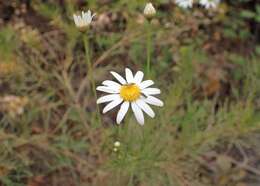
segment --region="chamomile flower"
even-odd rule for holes
[[[82,11],[82,15],[80,15],[74,14],[73,16],[75,24],[78,28],[82,31],[86,30],[91,23],[93,18],[95,15],[94,13],[93,15],[89,9],[87,12]]]
[[[151,17],[156,14],[156,10],[152,4],[153,3],[147,3],[144,9],[144,12],[143,12],[146,17]]]
[[[210,9],[213,8],[213,9],[217,7],[220,2],[220,0],[201,0],[199,1],[200,5],[204,6],[206,9]]]
[[[176,3],[179,7],[187,9],[187,8],[191,8],[193,5],[193,0],[175,0]]]
[[[112,109],[121,104],[121,105],[116,118],[116,121],[119,125],[123,119],[128,111],[129,107],[131,107],[137,121],[140,125],[144,125],[144,118],[143,111],[152,118],[156,115],[149,105],[159,106],[163,106],[163,102],[154,96],[161,93],[160,89],[156,88],[149,87],[155,83],[151,80],[142,81],[144,76],[144,72],[138,71],[134,76],[130,69],[126,68],[125,71],[126,79],[122,77],[122,76],[115,72],[111,71],[111,74],[116,78],[118,82],[113,81],[109,80],[102,81],[103,86],[97,86],[97,90],[110,94],[102,97],[97,100],[97,104],[105,103],[110,102],[103,108],[103,113],[105,113]]]

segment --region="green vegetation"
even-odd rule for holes
[[[20,17],[13,13],[7,13],[0,23],[0,185],[9,186],[73,185],[138,186],[216,186],[233,186],[246,185],[249,177],[252,184],[258,185],[260,171],[255,162],[260,160],[260,148],[258,144],[260,124],[260,93],[259,6],[253,1],[222,2],[217,10],[206,10],[199,6],[186,10],[179,8],[173,3],[161,0],[153,1],[158,13],[151,21],[149,52],[147,49],[147,28],[146,19],[142,13],[146,1],[135,0],[131,1],[91,1],[80,3],[68,0],[58,2],[51,0],[44,2],[36,0],[26,4],[17,1],[0,4],[0,10],[10,7],[21,12]],[[132,112],[128,112],[122,124],[116,125],[117,108],[103,115],[96,112],[104,106],[97,106],[93,84],[99,85],[102,81],[113,78],[109,71],[114,70],[122,75],[126,66],[135,71],[149,72],[149,76],[162,91],[160,98],[165,103],[163,108],[153,107],[156,115],[153,119],[145,115],[145,126],[139,126]],[[73,12],[90,9],[96,13],[93,23],[86,34],[79,32],[73,21]],[[85,56],[84,36],[88,37],[89,55]],[[117,140],[122,144],[115,151],[114,144]],[[92,68],[85,60],[89,56]],[[147,58],[151,52],[149,68]],[[146,73],[144,78],[149,79]]]

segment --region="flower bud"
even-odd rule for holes
[[[82,11],[82,15],[80,15],[74,14],[73,16],[75,25],[77,26],[80,31],[84,31],[87,30],[87,29],[91,23],[95,14],[92,14],[90,10],[89,10],[86,12]]]
[[[121,145],[119,141],[116,141],[114,144],[115,147],[120,147],[120,145]]]
[[[151,17],[155,15],[156,13],[156,11],[153,5],[151,4],[153,3],[147,3],[144,9],[144,12],[143,12],[146,17]]]

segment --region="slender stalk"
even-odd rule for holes
[[[151,42],[152,38],[151,38],[152,36],[151,31],[150,22],[148,19],[146,26],[146,36],[147,34],[146,43],[146,55],[147,59],[146,66],[146,70],[148,77],[150,77],[151,69],[151,48],[152,50]]]
[[[91,63],[90,49],[89,44],[89,39],[87,34],[86,32],[83,36],[84,45],[85,51],[85,55],[87,67],[87,72],[91,86],[92,92],[95,98],[96,101],[97,99],[96,86],[93,73],[93,67]],[[97,111],[96,116],[98,120],[99,125],[101,125],[101,120],[99,107],[97,105]]]

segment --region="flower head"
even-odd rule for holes
[[[152,4],[153,3],[147,3],[144,9],[144,12],[143,12],[145,16],[150,17],[154,16],[156,14],[156,10]]]
[[[187,9],[185,8],[191,8],[193,5],[193,0],[175,0],[176,3],[179,7]]]
[[[144,72],[138,71],[134,76],[130,69],[126,68],[125,71],[126,79],[122,77],[122,76],[115,72],[111,71],[111,74],[116,78],[118,82],[113,81],[109,80],[102,81],[103,86],[97,86],[97,90],[110,94],[102,97],[97,100],[97,104],[105,103],[110,102],[103,108],[103,113],[105,113],[112,109],[121,104],[116,120],[119,125],[127,113],[130,105],[137,121],[140,125],[144,125],[144,118],[143,111],[148,115],[153,118],[156,114],[154,112],[148,104],[156,106],[163,106],[163,102],[154,96],[161,93],[160,89],[156,88],[151,88],[149,87],[155,83],[151,80],[147,80],[143,81]]]
[[[81,31],[85,31],[91,23],[93,18],[95,15],[96,14],[91,14],[91,11],[89,10],[86,12],[82,11],[82,15],[80,15],[74,14],[73,16],[75,24]]]
[[[114,147],[120,147],[121,145],[122,144],[118,141],[117,141],[115,142],[114,143]]]
[[[118,148],[114,147],[113,150],[114,152],[118,152]]]
[[[214,8],[212,9],[216,8],[217,8],[217,7],[220,2],[220,0],[200,0],[199,3],[207,9]]]

